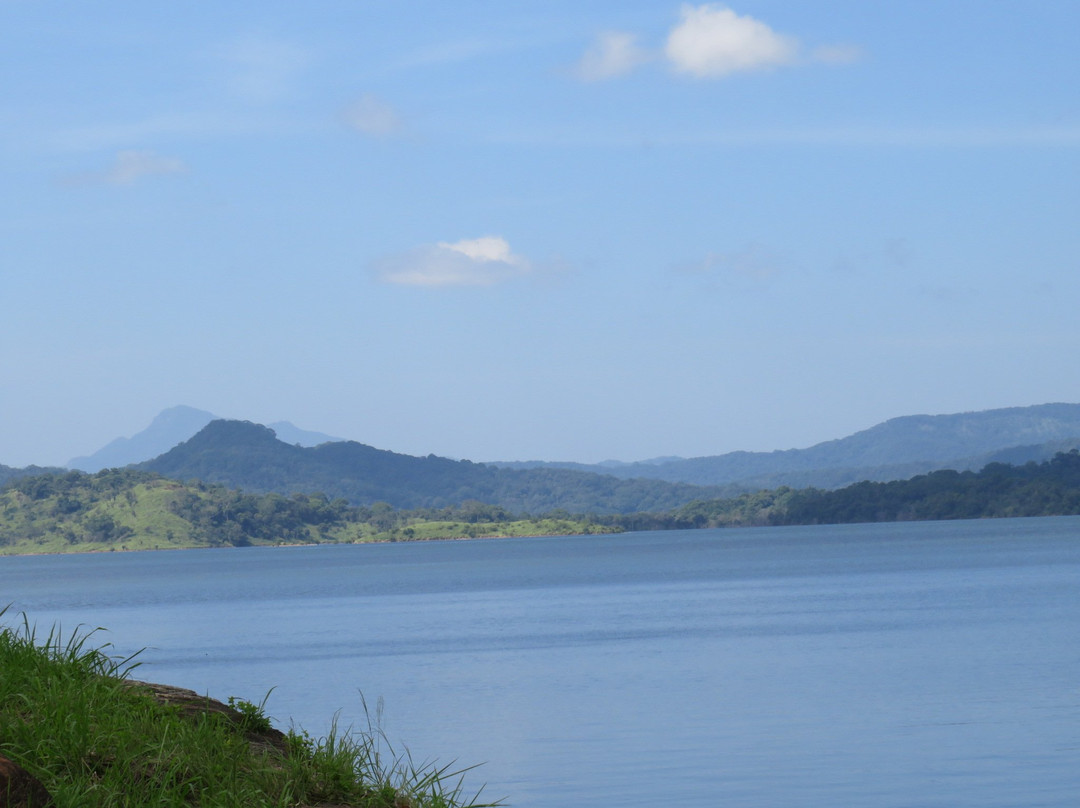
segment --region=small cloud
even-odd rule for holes
[[[819,46],[812,53],[812,59],[817,62],[836,65],[850,64],[861,60],[865,56],[862,48],[852,45]]]
[[[598,81],[626,75],[642,64],[660,59],[666,60],[676,72],[699,78],[722,78],[736,73],[758,71],[779,67],[814,62],[833,65],[849,64],[863,59],[864,51],[856,45],[830,45],[818,47],[807,53],[797,37],[778,33],[765,23],[748,15],[740,15],[723,4],[707,3],[698,6],[683,4],[680,10],[680,20],[670,31],[662,51],[639,46],[637,34],[620,31],[607,31],[600,34],[575,67],[574,74],[583,81]]]
[[[236,68],[230,83],[236,93],[252,102],[263,102],[272,101],[288,93],[292,85],[294,77],[309,61],[305,51],[290,43],[278,39],[257,35],[248,35],[235,40],[221,51],[222,56]]]
[[[151,176],[183,173],[187,171],[186,165],[177,158],[159,156],[152,151],[124,150],[117,153],[113,165],[103,172],[92,172],[71,176],[64,181],[66,185],[96,185],[100,184],[123,185],[132,185],[144,178]]]
[[[795,38],[776,33],[766,24],[749,16],[740,16],[724,5],[707,4],[699,6],[682,5],[681,22],[670,32],[665,48],[665,54],[677,71],[701,78],[717,78],[740,72],[762,70],[794,63],[798,59],[799,43]]]
[[[418,248],[397,256],[388,257],[376,263],[375,272],[384,282],[402,285],[432,287],[473,286],[490,286],[531,272],[531,265],[524,257],[514,254],[506,240],[498,236],[485,236],[476,239],[464,240],[453,243],[443,242]]]
[[[351,128],[363,134],[379,137],[385,137],[400,133],[403,129],[402,121],[395,109],[371,93],[366,93],[344,110],[343,117],[346,124]]]
[[[575,73],[583,81],[596,81],[609,79],[625,75],[644,62],[649,61],[650,55],[637,45],[637,36],[631,33],[615,31],[606,31],[599,34],[595,42],[586,52],[578,64]]]

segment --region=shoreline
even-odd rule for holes
[[[0,548],[0,558],[81,555],[99,555],[117,553],[180,552],[196,550],[225,550],[309,548],[337,546],[352,546],[441,542],[495,541],[509,539],[522,539],[551,538],[571,536],[610,535],[632,531],[609,531],[605,533],[541,533],[516,535],[455,536],[410,538],[406,539],[374,539],[366,541],[337,541],[252,544],[244,546],[226,545],[216,545],[173,547],[152,547],[140,548],[110,547],[98,549],[45,551],[10,552]]]

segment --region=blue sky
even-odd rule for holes
[[[1080,257],[1080,4],[1073,2],[744,2],[732,5],[649,2],[366,2],[183,4],[0,1],[0,374],[0,464],[60,463],[143,428],[160,409],[180,403],[259,422],[281,420],[401,452],[482,459],[625,459],[804,447],[899,416],[1080,400]]]

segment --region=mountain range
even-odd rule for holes
[[[495,462],[490,465],[516,469],[550,467],[607,474],[622,478],[646,478],[695,484],[734,486],[746,491],[783,486],[837,488],[865,480],[884,481],[903,479],[940,469],[977,470],[991,462],[1024,463],[1030,461],[1040,462],[1080,445],[1080,404],[1053,403],[1041,405],[942,415],[915,415],[895,418],[849,436],[805,448],[766,452],[737,451],[721,455],[686,459],[659,459],[627,464],[588,464],[549,462]]]
[[[472,499],[529,514],[560,510],[576,513],[610,514],[671,509],[692,501],[779,487],[837,489],[855,482],[900,480],[939,469],[976,470],[992,462],[1021,463],[1046,460],[1080,445],[1080,404],[1059,403],[946,415],[897,417],[855,434],[806,448],[769,452],[737,452],[689,459],[665,457],[632,463],[583,464],[547,462],[480,463],[404,455],[299,429],[284,421],[266,427],[248,422],[216,419],[212,413],[183,406],[162,411],[146,429],[129,438],[118,438],[88,457],[74,459],[70,466],[87,471],[132,465],[178,479],[197,479],[257,492],[286,494],[319,491],[358,506],[383,501],[400,508],[444,507]],[[0,480],[62,470],[0,467]]]

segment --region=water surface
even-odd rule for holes
[[[191,688],[221,698],[233,695],[266,703],[281,726],[294,722],[319,735],[337,711],[341,723],[365,724],[361,693],[371,707],[382,699],[384,729],[417,757],[487,763],[469,782],[520,806],[578,806],[598,799],[609,805],[832,806],[1074,806],[1080,803],[1080,518],[1063,518],[628,534],[620,536],[0,558],[0,598],[46,627],[105,626],[119,654],[144,648],[137,677]]]

